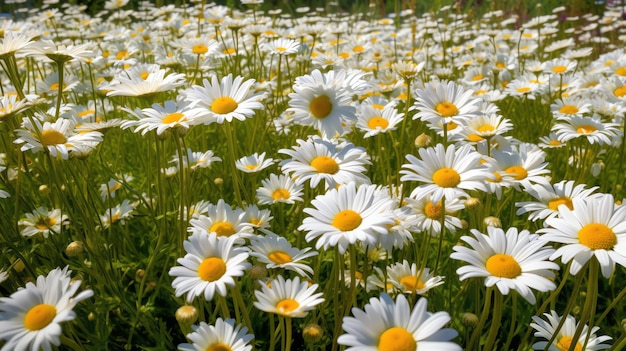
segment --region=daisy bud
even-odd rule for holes
[[[478,208],[481,204],[480,199],[472,197],[468,198],[467,198],[464,204],[466,209],[471,210]]]
[[[479,320],[478,316],[472,313],[466,312],[461,315],[461,320],[462,324],[466,327],[472,328],[476,326],[478,324]]]
[[[215,178],[214,180],[214,184],[218,186],[222,185],[223,183],[223,179],[218,177],[219,178]]]
[[[145,274],[145,270],[141,269],[138,269],[135,274],[135,281],[137,282],[141,282]]]
[[[324,332],[322,328],[317,324],[315,323],[310,323],[304,327],[302,332],[303,334],[303,339],[308,343],[315,343],[321,340],[323,336]]]
[[[65,253],[68,257],[74,257],[79,255],[83,253],[84,249],[83,243],[79,241],[74,241],[70,243],[66,246]]]
[[[625,332],[626,330],[626,318],[624,319],[622,319],[621,324],[622,327]]]
[[[250,278],[254,281],[262,279],[267,277],[268,273],[266,267],[263,265],[255,265],[250,268],[250,269],[248,273]]]
[[[421,148],[430,146],[432,144],[433,140],[432,138],[424,133],[421,133],[415,140],[415,145],[417,148]]]
[[[185,325],[190,325],[196,322],[198,317],[198,313],[197,309],[193,306],[189,305],[185,305],[178,308],[175,314],[175,317],[178,322]]]
[[[491,226],[497,228],[501,228],[502,226],[500,219],[496,217],[492,216],[485,217],[484,222],[484,224],[487,226]]]
[[[461,220],[461,228],[463,229],[467,229],[469,227],[469,223],[466,220],[462,219]]]
[[[22,260],[18,258],[14,263],[13,265],[13,269],[17,272],[19,273],[23,271],[25,269],[25,265]]]
[[[43,184],[39,187],[38,191],[39,189],[40,194],[44,195],[48,195],[50,193],[50,189],[48,185],[44,184]]]
[[[92,312],[91,311],[88,315],[88,320],[90,321],[94,321],[96,317],[96,315]]]

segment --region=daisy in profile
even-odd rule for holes
[[[444,197],[450,199],[458,197],[469,197],[465,190],[486,190],[485,179],[490,179],[494,176],[486,167],[480,164],[482,156],[469,145],[465,144],[458,148],[453,144],[444,149],[443,144],[439,144],[434,147],[418,149],[421,160],[410,154],[406,156],[410,164],[404,164],[400,172],[402,181],[416,181],[424,183],[413,190],[411,197],[419,200],[430,195],[433,202],[437,203]]]
[[[132,213],[135,209],[135,205],[131,203],[127,198],[121,204],[107,210],[104,214],[100,216],[100,220],[102,224],[103,228],[108,228],[112,224],[118,222],[124,224],[126,219],[132,217]]]
[[[338,344],[348,346],[346,351],[369,350],[415,350],[424,349],[444,351],[459,351],[463,349],[451,340],[459,334],[453,329],[443,327],[451,320],[447,312],[441,312],[431,313],[427,311],[427,302],[426,298],[420,298],[412,309],[403,293],[398,295],[395,302],[385,292],[378,298],[372,297],[364,309],[352,308],[353,317],[344,317],[342,327],[346,333],[338,336]]]
[[[151,108],[137,109],[134,111],[126,110],[139,120],[127,120],[121,123],[121,128],[124,129],[135,127],[134,132],[144,135],[151,131],[156,130],[157,135],[160,135],[166,131],[172,129],[181,128],[187,131],[191,126],[203,123],[203,121],[200,117],[198,112],[189,110],[184,102],[180,100],[179,101],[167,100],[162,105],[158,104],[153,104]]]
[[[300,44],[296,41],[292,39],[284,38],[279,38],[277,39],[263,43],[260,46],[261,50],[274,54],[286,56],[291,54],[295,54],[300,48]]]
[[[253,229],[262,231],[264,233],[271,233],[268,229],[271,227],[270,222],[273,218],[269,209],[261,209],[256,205],[251,205],[246,207],[242,219],[245,224],[250,226]],[[245,236],[248,237],[248,235]]]
[[[116,175],[117,179],[115,178],[110,178],[108,182],[100,185],[99,190],[100,196],[104,202],[108,197],[113,198],[116,196],[116,192],[121,189],[124,185],[128,186],[128,183],[134,179],[134,177],[127,175]]]
[[[479,111],[481,99],[473,97],[473,90],[467,90],[462,86],[458,85],[451,81],[446,82],[428,83],[424,88],[416,91],[416,100],[412,109],[419,111],[412,118],[436,124],[440,122],[444,124],[452,122],[459,124],[463,124],[465,120],[470,119],[480,114]]]
[[[62,333],[61,323],[76,319],[76,314],[73,310],[76,304],[94,295],[92,290],[84,290],[76,295],[81,284],[81,280],[73,280],[70,276],[71,272],[67,266],[62,269],[58,268],[51,270],[46,276],[40,275],[35,282],[28,282],[24,288],[18,290],[9,296],[0,298],[0,341],[4,341],[2,350],[52,350],[53,346],[60,346]]]
[[[254,114],[255,110],[262,109],[264,105],[259,101],[264,98],[264,94],[260,93],[252,94],[251,89],[255,83],[255,79],[251,79],[244,81],[244,77],[238,76],[234,78],[231,73],[220,80],[214,74],[211,78],[211,81],[205,78],[202,86],[194,85],[182,92],[186,99],[191,105],[193,111],[207,120],[206,124],[214,121],[220,124],[237,119],[243,121],[247,118],[251,118]]]
[[[232,319],[223,320],[222,318],[218,317],[214,325],[209,325],[205,322],[201,322],[198,326],[192,326],[193,332],[186,335],[188,340],[193,344],[185,343],[178,345],[178,350],[185,351],[220,351],[224,350],[235,351],[252,351],[253,347],[250,343],[254,338],[254,335],[248,333],[248,329],[240,325],[236,325],[236,320]]]
[[[107,91],[106,96],[121,96],[144,97],[153,96],[161,92],[173,90],[181,86],[185,83],[185,75],[181,73],[171,73],[166,75],[167,71],[164,69],[159,69],[153,72],[147,73],[139,70],[129,69],[115,76],[111,83],[101,88]]]
[[[61,232],[62,226],[65,226],[69,224],[69,220],[66,214],[62,214],[61,209],[55,209],[49,210],[45,207],[39,207],[31,213],[26,213],[23,219],[19,220],[18,225],[24,227],[20,232],[21,235],[27,237],[33,236],[40,233],[46,238],[51,234],[56,234]]]
[[[273,233],[269,233],[265,236],[259,236],[251,240],[249,247],[251,248],[250,256],[257,258],[259,262],[264,263],[268,269],[280,268],[293,271],[303,277],[309,277],[313,275],[313,269],[306,263],[300,261],[318,254],[318,252],[312,250],[308,247],[301,250],[291,245],[288,240]]]
[[[568,209],[573,210],[573,199],[577,198],[585,200],[591,196],[598,187],[593,187],[586,189],[586,184],[581,184],[575,185],[575,181],[565,181],[565,180],[553,185],[549,184],[534,184],[523,190],[537,200],[533,202],[522,202],[516,203],[516,207],[520,207],[515,214],[520,215],[526,213],[530,213],[529,220],[534,221],[557,217],[559,213],[558,206],[565,205]]]
[[[460,132],[455,134],[450,137],[450,141],[463,140],[472,143],[477,143],[486,139],[490,139],[497,135],[502,135],[513,129],[513,124],[507,119],[496,113],[491,113],[489,114],[483,114],[467,121],[461,128]]]
[[[555,252],[552,248],[546,245],[547,241],[536,234],[530,234],[526,229],[519,232],[516,227],[511,227],[505,232],[500,228],[488,226],[486,235],[474,229],[470,230],[474,237],[466,236],[461,237],[461,240],[468,244],[471,248],[463,246],[455,246],[450,258],[463,261],[470,264],[461,267],[457,270],[460,280],[476,277],[485,277],[485,286],[490,287],[495,285],[502,295],[507,295],[511,290],[515,290],[531,304],[535,304],[536,299],[531,289],[546,292],[557,288],[553,281],[555,276],[552,270],[559,270],[559,265],[547,259]]]
[[[588,117],[583,117],[576,115],[570,115],[572,116],[562,117],[560,122],[555,124],[551,129],[557,136],[560,141],[565,142],[580,137],[585,137],[590,144],[596,143],[599,145],[612,144],[619,139],[621,140],[622,134],[619,123],[602,122],[598,118]]]
[[[274,159],[270,158],[265,159],[266,153],[264,152],[260,154],[256,153],[249,156],[245,156],[239,159],[235,162],[237,169],[243,172],[248,173],[253,173],[258,172],[274,164]]]
[[[442,233],[441,221],[443,216],[445,215],[444,225],[446,230],[451,233],[462,227],[461,219],[455,215],[458,211],[464,209],[464,202],[462,198],[447,198],[443,199],[438,202],[432,202],[432,196],[428,195],[418,200],[409,197],[404,199],[406,206],[411,212],[412,221],[418,225],[412,230],[417,231],[425,232],[433,236],[436,236]],[[443,213],[444,207],[441,202],[445,200],[445,214]]]
[[[193,151],[189,147],[183,158],[184,167],[188,167],[192,171],[202,168],[209,168],[214,162],[218,162],[222,161],[220,157],[214,156],[213,150],[208,150],[205,152],[201,152]],[[175,164],[178,169],[180,169],[178,153],[173,156],[170,162]]]
[[[270,204],[282,202],[289,204],[293,204],[297,201],[303,201],[302,194],[303,184],[296,184],[290,177],[283,175],[270,174],[270,178],[262,180],[262,187],[258,188],[256,194],[259,204]]]
[[[15,95],[11,94],[12,95],[6,95],[0,96],[0,123],[7,120],[13,116],[17,115],[17,113],[23,111],[31,107],[31,102],[27,99],[20,99],[16,93]]]
[[[565,317],[559,316],[557,312],[552,310],[550,313],[544,313],[545,320],[535,315],[532,318],[533,322],[529,325],[535,330],[534,336],[540,338],[546,339],[546,341],[540,341],[533,344],[532,346],[534,350],[544,350],[555,351],[568,350],[572,349],[572,344],[574,344],[574,350],[579,351],[583,351],[583,346],[586,345],[584,351],[588,351],[608,349],[612,346],[603,342],[613,339],[607,335],[599,336],[596,335],[600,328],[594,326],[590,331],[587,325],[584,326],[578,340],[573,340],[579,322],[571,315],[567,316],[564,322],[561,320]],[[552,339],[555,333],[557,334],[553,343],[548,346],[548,340]]]
[[[548,164],[545,160],[546,153],[537,146],[533,144],[522,143],[507,150],[494,150],[492,153],[492,159],[487,160],[488,163],[496,163],[492,165],[494,169],[502,170],[503,181],[505,180],[519,190],[521,186],[528,187],[532,184],[549,184],[549,180],[545,176],[551,172],[546,168]]]
[[[242,276],[250,264],[246,261],[249,256],[247,248],[235,246],[237,238],[231,237],[220,237],[215,234],[194,233],[182,243],[187,254],[176,261],[181,265],[173,267],[169,270],[169,275],[176,278],[171,282],[177,297],[186,294],[186,302],[192,302],[196,296],[203,296],[205,300],[209,301],[213,300],[215,293],[226,297],[228,287],[235,286],[234,277]]]
[[[381,194],[375,185],[362,185],[358,186],[353,182],[328,191],[323,195],[319,195],[310,202],[315,208],[305,208],[304,212],[311,216],[304,219],[298,230],[306,231],[306,239],[309,243],[317,238],[316,249],[322,248],[336,247],[341,254],[345,253],[349,245],[357,242],[369,246],[376,246],[379,240],[379,236],[388,233],[388,226],[395,224],[393,211],[394,203],[392,199]]]
[[[219,199],[217,204],[208,206],[207,215],[201,215],[196,219],[191,219],[188,232],[196,234],[201,233],[207,234],[214,233],[219,237],[228,237],[233,236],[237,238],[250,235],[253,231],[249,223],[246,223],[244,218],[245,214],[244,210],[240,208],[232,209],[223,199]]]
[[[291,177],[300,185],[310,180],[310,187],[315,187],[323,180],[327,189],[340,184],[346,184],[352,181],[362,184],[370,184],[369,178],[363,174],[366,170],[365,166],[371,164],[369,156],[364,149],[346,141],[337,143],[319,138],[310,138],[306,140],[297,140],[299,145],[289,149],[282,149],[278,152],[292,157],[280,163],[282,172]]]
[[[258,300],[254,302],[254,306],[259,310],[291,318],[305,318],[311,310],[324,301],[323,293],[315,293],[319,284],[310,284],[306,281],[301,282],[299,277],[285,280],[280,274],[277,279],[269,281],[268,284],[261,283],[261,291],[256,290],[255,295]]]
[[[426,295],[429,290],[444,283],[442,276],[434,276],[427,267],[419,271],[415,263],[410,264],[407,260],[403,260],[403,262],[398,262],[386,268],[388,278],[397,290],[404,294],[411,294]]]
[[[362,105],[357,112],[357,120],[356,127],[365,133],[363,137],[367,138],[396,129],[398,124],[403,120],[404,113],[398,113],[395,107],[385,107],[382,111],[370,105]]]
[[[98,143],[102,141],[103,135],[99,132],[95,132],[76,133],[74,130],[74,123],[68,119],[60,118],[52,123],[47,121],[43,122],[44,116],[40,116],[36,115],[35,118],[24,118],[22,124],[21,128],[16,130],[18,137],[13,143],[21,144],[20,150],[25,151],[30,150],[35,154],[45,149],[53,157],[59,157],[65,160],[69,158],[70,152],[78,145],[83,145],[89,143]]]
[[[595,256],[600,264],[602,275],[608,279],[614,272],[616,263],[626,268],[626,205],[616,206],[613,196],[609,194],[603,194],[585,199],[573,198],[573,210],[564,205],[558,206],[559,216],[547,219],[545,223],[548,228],[540,229],[543,239],[564,244],[549,258],[553,260],[560,257],[564,264],[571,261],[570,273],[574,275],[591,259]]]
[[[578,97],[564,97],[557,100],[550,106],[553,115],[558,119],[575,115],[579,116],[583,116],[591,111],[591,104],[589,100]]]

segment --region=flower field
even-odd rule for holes
[[[231,7],[198,1],[181,6],[156,6],[148,1],[131,10],[127,0],[108,0],[99,14],[87,15],[85,6],[65,4],[34,9],[21,16],[0,19],[0,350],[387,350],[626,350],[626,210],[625,199],[626,15],[621,3],[602,4],[597,14],[572,12],[572,7],[536,8],[537,15],[520,16],[506,10],[462,11],[461,2],[422,13],[403,8],[388,16],[298,7],[293,13],[248,0]]]

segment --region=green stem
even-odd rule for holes
[[[493,313],[491,321],[491,326],[488,335],[487,341],[485,345],[484,350],[490,350],[494,349],[494,346],[498,333],[502,316],[502,304],[503,296],[500,291],[495,291],[494,300]]]
[[[236,159],[235,152],[235,145],[233,135],[233,131],[231,127],[229,122],[226,121],[222,124],[224,125],[225,133],[227,138],[231,169],[232,169],[232,181],[234,188],[234,193],[236,201],[239,206],[243,206],[238,175],[238,171],[235,163]]]
[[[284,318],[285,330],[285,345],[284,350],[286,351],[290,351],[292,342],[292,321],[290,317],[286,317]]]
[[[57,61],[58,71],[58,80],[57,101],[55,114],[55,118],[58,119],[59,117],[62,98],[63,93],[64,77],[64,62],[62,61]]]
[[[573,337],[572,340],[577,341],[581,335],[586,324],[588,325],[588,334],[583,345],[583,349],[586,349],[589,335],[593,326],[597,301],[597,297],[599,263],[595,257],[592,257],[588,262],[587,293],[581,317]],[[573,342],[568,351],[574,351],[577,345]]]
[[[478,351],[480,344],[480,337],[487,318],[488,316],[491,304],[491,297],[495,288],[494,286],[487,288],[483,305],[483,310],[480,317],[478,324],[474,330],[471,337],[466,349],[468,351],[472,351],[475,347]]]

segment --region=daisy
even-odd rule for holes
[[[426,295],[429,290],[444,283],[442,276],[434,276],[427,267],[419,271],[415,263],[410,264],[407,260],[403,260],[403,262],[396,263],[386,268],[388,279],[394,286],[399,291],[405,294],[411,294]]]
[[[102,141],[102,134],[98,132],[75,133],[74,128],[74,123],[67,119],[60,118],[53,122],[43,122],[38,118],[24,118],[22,124],[21,129],[17,129],[16,133],[20,137],[13,142],[17,144],[22,144],[21,151],[31,150],[34,154],[45,149],[53,157],[60,157],[66,161],[69,157],[69,153],[79,145],[87,143],[98,143]],[[44,117],[36,115],[35,117]]]
[[[271,53],[285,56],[296,53],[300,48],[300,44],[296,41],[292,39],[284,38],[278,38],[278,39],[263,43],[260,46],[261,50],[266,51]]]
[[[551,340],[556,332],[557,333],[553,343],[548,346],[548,341],[541,341],[537,342],[532,346],[534,350],[540,350],[559,351],[572,349],[572,344],[575,341],[574,351],[583,351],[583,346],[586,345],[584,351],[588,351],[608,349],[611,345],[603,343],[613,338],[606,336],[597,336],[596,334],[600,328],[594,326],[590,331],[587,325],[584,326],[578,340],[572,340],[578,326],[578,324],[573,316],[568,315],[563,323],[562,321],[563,317],[559,316],[557,312],[552,310],[550,313],[544,313],[545,320],[537,316],[532,317],[533,322],[529,325],[536,330],[533,336],[543,338],[547,340]]]
[[[187,351],[216,351],[220,350],[239,351],[252,351],[253,345],[248,344],[254,339],[254,335],[247,333],[249,329],[240,325],[236,325],[236,320],[232,319],[223,320],[222,318],[218,317],[214,325],[209,325],[205,322],[201,322],[198,326],[192,326],[193,332],[186,335],[188,340],[193,344],[184,343],[178,345],[178,350]]]
[[[556,124],[552,127],[552,131],[555,132],[560,141],[565,142],[580,137],[585,137],[590,144],[598,143],[598,145],[611,144],[616,140],[622,138],[622,133],[619,129],[620,125],[617,123],[601,122],[598,118],[588,117],[582,117],[575,114],[570,116],[561,118],[562,122]]]
[[[202,117],[221,124],[237,119],[242,121],[253,116],[255,111],[264,107],[260,101],[265,97],[263,93],[250,94],[251,89],[255,83],[255,79],[251,79],[244,81],[244,77],[238,76],[233,79],[233,75],[229,74],[220,80],[214,74],[211,78],[211,81],[205,78],[202,86],[195,85],[182,92],[186,100],[191,103],[192,111],[197,112]]]
[[[394,202],[388,197],[383,197],[375,185],[362,185],[358,186],[353,182],[335,189],[331,189],[323,195],[319,195],[310,202],[315,208],[305,208],[304,212],[311,216],[304,219],[302,225],[297,229],[307,232],[305,238],[309,243],[317,238],[316,249],[322,248],[336,247],[342,255],[350,245],[358,241],[365,245],[375,246],[379,239],[379,235],[385,234],[389,231],[387,226],[395,224],[392,210]]]
[[[303,201],[302,194],[303,184],[296,184],[289,176],[270,174],[270,178],[262,180],[262,187],[258,187],[256,194],[259,204],[270,204],[282,202],[289,204],[293,204],[297,201]]]
[[[33,44],[32,40],[34,36],[26,31],[15,31],[9,30],[3,32],[4,34],[3,39],[0,43],[0,59],[4,59],[15,54],[23,49],[27,48]]]
[[[237,238],[233,237],[219,237],[215,232],[208,235],[203,233],[195,233],[182,243],[187,254],[176,261],[181,265],[173,267],[169,270],[169,275],[176,278],[171,282],[177,297],[186,293],[186,301],[190,303],[197,296],[204,296],[205,300],[212,301],[215,293],[226,297],[228,287],[235,286],[234,277],[244,276],[244,272],[251,265],[246,261],[249,255],[247,249],[235,246]]]
[[[299,276],[292,279],[285,280],[280,274],[277,279],[272,280],[267,284],[261,283],[261,291],[255,290],[255,295],[258,300],[254,302],[254,306],[258,309],[266,312],[278,314],[285,317],[294,318],[303,318],[307,316],[309,311],[313,310],[315,306],[325,301],[322,297],[323,293],[313,293],[318,289],[318,284],[309,285],[306,281],[300,282]]]
[[[243,216],[243,222],[251,227],[251,228],[260,230],[265,233],[271,233],[268,229],[270,226],[270,222],[273,218],[269,209],[261,209],[255,205],[251,205],[245,208]]]
[[[608,279],[614,272],[616,263],[626,268],[626,206],[616,206],[613,196],[609,194],[604,194],[585,199],[573,198],[573,210],[564,205],[558,207],[559,217],[546,219],[545,224],[549,227],[540,230],[545,240],[564,244],[549,258],[553,260],[560,257],[563,263],[571,262],[570,273],[576,275],[593,255],[600,263],[602,275]]]
[[[472,247],[455,246],[450,257],[470,264],[457,269],[461,281],[473,277],[485,277],[485,286],[490,287],[495,285],[503,295],[507,295],[511,290],[515,290],[531,304],[535,304],[536,299],[530,288],[543,292],[554,290],[556,286],[553,281],[555,274],[550,270],[558,270],[559,266],[555,263],[547,260],[555,251],[550,247],[544,245],[548,242],[536,234],[530,234],[526,229],[519,232],[517,228],[511,227],[505,232],[500,228],[487,226],[487,236],[475,229],[470,230],[474,237],[465,236],[460,239]]]
[[[11,94],[12,95],[6,95],[0,96],[0,123],[7,120],[11,117],[16,115],[18,112],[23,111],[31,107],[31,103],[28,99],[20,99],[16,93],[15,95]]]
[[[517,97],[522,97],[534,100],[536,95],[541,93],[541,87],[537,82],[532,80],[525,76],[521,76],[513,80],[507,85],[505,89],[505,93],[510,96]]]
[[[155,130],[158,136],[168,130],[180,128],[186,131],[192,126],[200,124],[205,121],[198,117],[200,117],[198,112],[189,110],[184,102],[180,100],[179,101],[167,100],[162,105],[158,104],[153,104],[151,108],[137,109],[134,112],[126,109],[124,109],[139,119],[137,120],[127,120],[121,123],[121,128],[124,129],[135,127],[134,132],[144,135],[151,131]]]
[[[243,157],[235,161],[236,168],[246,173],[253,173],[258,172],[274,164],[275,160],[271,158],[265,159],[266,152],[261,153],[263,154],[254,153],[253,155]]]
[[[546,73],[559,75],[563,75],[572,71],[576,68],[576,61],[572,61],[565,59],[561,58],[557,58],[550,61],[548,61],[543,64],[543,69]]]
[[[411,109],[420,111],[414,115],[412,119],[419,119],[436,123],[440,121],[444,124],[451,122],[458,124],[462,124],[465,120],[480,115],[479,110],[481,99],[473,97],[473,91],[464,88],[451,81],[446,82],[432,83],[426,84],[424,88],[416,91],[416,100],[414,105]]]
[[[568,117],[574,115],[581,116],[590,112],[591,110],[591,104],[588,100],[576,97],[566,97],[557,100],[551,105],[550,105],[552,113],[555,117],[559,119],[564,117]]]
[[[352,308],[353,317],[344,317],[342,327],[346,333],[339,336],[337,341],[341,345],[349,346],[345,351],[406,350],[412,350],[423,349],[445,351],[463,350],[460,346],[450,341],[458,335],[456,330],[443,327],[451,320],[447,312],[441,312],[431,313],[427,311],[427,302],[426,298],[420,298],[412,310],[404,294],[397,295],[395,303],[387,293],[382,293],[380,298],[372,297],[362,310],[357,308]]]
[[[430,195],[428,195],[418,200],[411,198],[405,198],[404,200],[411,211],[412,221],[418,224],[413,231],[418,231],[425,232],[433,236],[437,236],[442,232],[441,223],[443,213],[442,202],[433,202]],[[462,227],[462,223],[459,217],[453,215],[464,208],[464,201],[460,198],[446,198],[442,201],[445,201],[445,217],[444,226],[448,232],[453,233],[458,229]]]
[[[291,149],[280,149],[279,153],[286,154],[292,158],[280,162],[282,172],[292,177],[298,185],[310,181],[310,187],[316,187],[323,180],[326,188],[334,187],[338,184],[346,184],[352,181],[362,184],[370,184],[369,178],[363,174],[366,170],[365,166],[371,164],[369,157],[364,149],[346,141],[337,144],[331,141],[318,138],[311,138],[307,140],[297,140],[298,145]]]
[[[118,177],[121,181],[114,178],[110,178],[108,182],[100,185],[99,189],[100,195],[104,202],[108,197],[115,198],[117,190],[121,189],[124,185],[128,186],[128,182],[132,181],[134,177],[127,175],[122,175]]]
[[[201,215],[196,219],[190,220],[190,226],[187,231],[194,234],[203,233],[205,234],[214,233],[219,237],[245,237],[252,234],[252,229],[249,223],[246,223],[244,219],[245,212],[240,208],[232,209],[223,199],[219,199],[217,204],[208,206],[207,215]]]
[[[45,276],[38,276],[36,282],[28,282],[25,287],[16,291],[8,297],[0,297],[0,340],[5,341],[1,350],[53,350],[52,345],[60,346],[60,339],[62,332],[61,323],[76,319],[76,314],[73,310],[77,303],[92,296],[93,290],[84,290],[76,295],[81,284],[81,280],[73,280],[70,276],[71,272],[66,265],[63,269],[57,268],[52,270]]]
[[[252,239],[249,247],[251,248],[250,256],[255,257],[262,263],[266,264],[266,268],[271,269],[276,268],[280,268],[294,271],[302,277],[313,276],[313,269],[307,264],[299,261],[314,256],[319,252],[313,251],[308,247],[301,250],[291,245],[286,238],[277,235],[273,233],[270,233],[265,236],[260,236]]]
[[[159,69],[148,74],[140,70],[127,70],[120,74],[116,75],[111,83],[102,88],[107,91],[106,96],[122,96],[145,97],[150,97],[162,92],[173,90],[185,83],[185,75],[181,73],[173,73],[166,75],[166,69]]]
[[[457,149],[453,143],[445,150],[442,143],[433,148],[423,148],[418,150],[421,160],[410,154],[406,156],[410,164],[404,164],[400,172],[402,181],[418,181],[424,183],[413,190],[411,197],[419,200],[431,194],[433,202],[438,202],[444,197],[451,199],[461,196],[470,197],[464,190],[486,190],[484,180],[493,177],[486,167],[479,164],[482,156],[466,143]]]
[[[390,131],[396,129],[398,124],[403,120],[404,113],[399,113],[394,106],[384,108],[382,111],[370,105],[362,105],[357,112],[357,120],[356,127],[365,133],[363,137],[366,138]]]
[[[532,184],[550,184],[545,175],[551,172],[545,168],[549,164],[545,161],[546,153],[533,144],[523,143],[508,150],[494,150],[492,153],[492,159],[487,160],[488,163],[495,163],[495,169],[503,169],[503,179],[519,189],[519,186],[528,187]]]
[[[533,202],[520,202],[516,203],[516,207],[520,207],[515,214],[520,215],[526,213],[530,213],[529,220],[535,221],[540,219],[555,218],[559,213],[559,206],[564,205],[569,209],[573,211],[573,199],[577,198],[585,200],[593,195],[593,192],[599,188],[595,186],[588,189],[587,190],[585,184],[575,185],[575,181],[565,181],[565,180],[553,185],[549,184],[534,184],[523,190],[537,200]]]
[[[20,219],[18,225],[25,227],[20,232],[21,235],[28,237],[41,233],[44,238],[48,238],[49,234],[56,234],[61,232],[62,227],[70,224],[67,215],[63,214],[60,209],[56,209],[48,210],[47,207],[39,207],[31,213],[25,213],[26,218]]]
[[[502,135],[514,128],[510,120],[502,117],[502,116],[495,113],[491,113],[489,114],[484,114],[469,120],[463,125],[461,131],[450,137],[450,141],[460,140],[464,140],[471,143],[477,143],[487,139],[489,139],[496,135]]]
[[[181,48],[184,53],[194,55],[202,55],[209,56],[214,53],[217,49],[219,45],[216,41],[205,36],[198,36],[200,37],[182,38],[171,44],[175,47]]]
[[[540,137],[539,140],[540,142],[537,144],[541,149],[559,148],[566,146],[566,144],[558,139],[557,134],[552,132],[547,136]]]
[[[213,150],[209,150],[205,152],[196,152],[188,148],[186,153],[183,155],[183,159],[184,167],[188,167],[192,171],[202,168],[209,168],[214,162],[218,162],[222,161],[220,157],[214,156]],[[172,157],[170,162],[175,164],[177,168],[180,168],[178,153]]]

